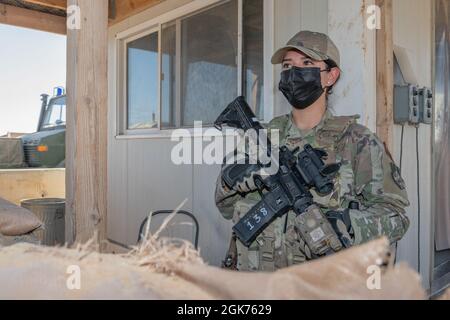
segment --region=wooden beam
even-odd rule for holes
[[[164,1],[165,0],[126,0],[128,1],[120,0],[112,0],[111,10],[115,12],[110,23],[113,24],[117,23],[125,19],[146,9]]]
[[[108,23],[108,0],[69,0],[68,5],[78,5],[81,13],[81,28],[77,30],[68,30],[67,39],[67,110],[66,159],[67,220],[68,241],[86,242],[97,234],[100,240],[106,239],[107,195],[107,49]]]
[[[18,27],[22,27],[59,34],[66,34],[66,18],[31,10],[8,5],[0,4],[0,23],[4,24],[13,25]]]
[[[142,11],[165,0],[109,0],[110,5],[109,12],[110,23],[114,24]],[[26,2],[40,5],[51,8],[66,10],[68,4],[68,0],[23,0]]]
[[[66,10],[67,6],[67,0],[25,0],[25,2],[31,3],[53,8],[64,10]]]
[[[376,0],[376,4],[381,10],[381,29],[377,30],[376,35],[376,50],[377,82],[377,134],[381,140],[385,143],[389,150],[393,153],[394,116],[393,118],[394,92],[394,65],[393,22],[393,17],[392,0]]]

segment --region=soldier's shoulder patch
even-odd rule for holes
[[[396,163],[391,162],[390,167],[391,165],[391,169],[392,177],[397,186],[402,190],[406,190],[406,186],[405,182],[401,176],[400,170],[397,165],[394,164]]]
[[[353,135],[358,138],[368,136],[372,136],[373,134],[371,130],[365,126],[361,124],[357,123],[352,123],[349,127],[347,131],[349,133]]]

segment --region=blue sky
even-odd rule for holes
[[[52,94],[54,87],[65,86],[66,76],[66,37],[54,34],[0,24],[0,135],[10,132],[35,132],[40,110],[40,93]]]

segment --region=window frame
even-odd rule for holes
[[[194,128],[178,126],[182,119],[177,119],[177,128],[162,128],[161,116],[162,110],[161,96],[162,92],[161,78],[162,74],[162,62],[161,45],[162,25],[174,21],[179,26],[181,19],[200,13],[224,2],[223,0],[195,0],[191,2],[138,25],[133,26],[115,35],[116,57],[116,65],[117,69],[116,78],[116,134],[116,139],[127,139],[157,137],[161,138],[170,137],[174,130],[181,129],[194,133]],[[157,128],[143,129],[128,129],[128,77],[128,56],[127,47],[128,43],[151,34],[157,32],[158,38],[158,89],[157,114],[158,124]],[[273,50],[274,28],[273,16],[274,0],[261,0],[265,2],[263,12],[264,20],[264,72],[264,117],[263,121],[267,122],[272,118],[274,95],[272,89],[274,69],[269,60]],[[243,4],[243,0],[238,0],[238,34],[237,65],[237,94],[242,96],[243,90]],[[177,79],[180,79],[180,64],[177,62]],[[214,127],[210,125],[203,128],[203,132]],[[176,108],[180,108],[180,103],[176,102]],[[181,114],[177,113],[177,117],[181,117]],[[177,39],[179,33],[177,29]],[[182,58],[177,55],[177,59]]]
[[[160,32],[160,28],[155,26],[146,30],[142,32],[129,37],[123,40],[123,63],[123,95],[122,99],[123,107],[123,112],[122,116],[120,120],[122,122],[121,126],[123,131],[128,135],[150,133],[160,128],[160,110],[161,112],[160,103],[160,86],[161,88],[160,80],[161,76],[158,76],[158,87],[157,91],[158,93],[157,110],[158,128],[138,129],[128,129],[128,114],[129,110],[128,105],[128,44],[136,40],[150,35],[156,33],[158,37],[158,64],[156,72],[160,75],[160,38],[161,34]]]

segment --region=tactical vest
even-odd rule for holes
[[[231,240],[229,256],[237,257],[237,269],[241,271],[262,271],[271,272],[292,265],[299,264],[311,259],[303,242],[298,236],[293,228],[294,212],[290,212],[283,217],[277,219],[263,231],[249,248],[245,247],[239,240]],[[341,117],[331,117],[325,121],[322,128],[317,131],[315,140],[317,145],[312,146],[325,149],[329,155],[327,162],[329,163],[336,162],[337,155],[342,147],[341,140],[351,125],[355,123],[359,116],[343,116]],[[249,194],[245,199],[237,201],[235,205],[235,211],[233,221],[235,223],[247,213],[260,199],[259,195],[255,194]],[[289,114],[275,119],[270,123],[269,130],[278,129],[280,145],[286,145],[287,135],[287,130],[291,120]]]

